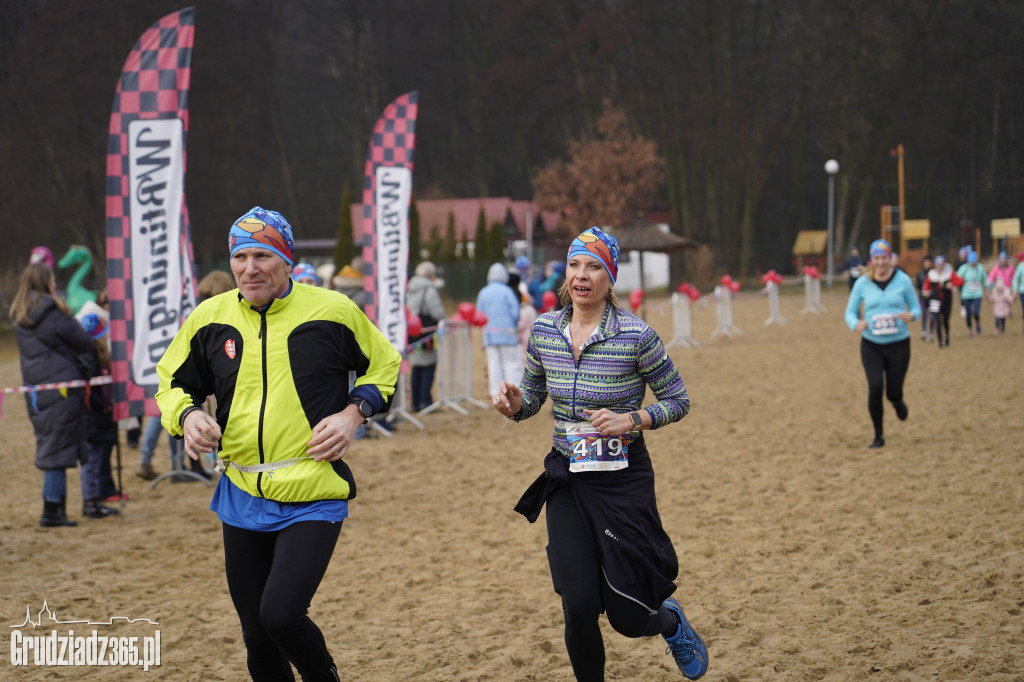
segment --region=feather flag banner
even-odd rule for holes
[[[414,91],[397,98],[387,106],[374,127],[366,160],[363,194],[363,235],[362,254],[364,265],[365,313],[401,353],[405,353],[407,341],[407,326],[405,310],[405,294],[409,256],[409,227],[408,214],[412,191],[412,180],[416,117],[418,112],[418,93]]]
[[[186,316],[196,306],[196,280],[185,194],[186,144],[188,128],[188,100],[194,32],[195,8],[187,8],[165,16],[144,32],[130,51],[116,89],[109,126],[106,183],[106,243],[115,419],[160,414],[154,399],[158,384],[155,367]]]

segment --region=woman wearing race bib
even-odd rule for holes
[[[969,339],[974,333],[981,334],[980,319],[980,309],[985,290],[989,285],[987,274],[983,266],[978,263],[978,253],[972,250],[967,254],[967,263],[961,265],[957,272],[958,276],[964,280],[961,289],[961,300],[966,312],[966,321]],[[975,328],[972,332],[972,318],[975,324]]]
[[[867,272],[859,278],[851,291],[844,317],[851,330],[862,332],[861,357],[869,386],[868,408],[874,427],[875,437],[869,448],[879,448],[885,445],[883,426],[883,393],[894,406],[900,421],[907,419],[908,409],[903,400],[903,385],[910,359],[910,344],[907,323],[920,317],[921,311],[914,284],[906,273],[893,267],[891,247],[886,240],[880,239],[872,243],[870,249],[871,263]],[[862,318],[860,312],[862,302],[864,307]]]
[[[939,348],[948,347],[950,342],[950,328],[949,321],[953,296],[953,290],[959,280],[955,275],[952,267],[941,254],[934,259],[934,267],[927,272],[924,287],[927,308],[927,313],[921,316],[928,318],[929,328],[929,341],[933,339],[933,335],[937,336]]]
[[[1018,252],[1017,257],[1018,264],[1017,264],[1011,285],[1011,289],[1019,294],[1022,308],[1024,312],[1024,253]]]
[[[559,293],[565,308],[541,315],[534,324],[527,347],[527,363],[521,386],[502,381],[492,401],[497,411],[516,422],[537,414],[547,396],[553,401],[555,422],[552,448],[545,459],[545,471],[526,491],[515,508],[533,523],[545,508],[548,537],[547,553],[555,591],[561,595],[565,622],[565,643],[576,680],[603,680],[605,658],[599,616],[604,611],[612,628],[627,637],[663,636],[678,668],[690,680],[703,676],[708,664],[706,645],[689,624],[678,602],[671,598],[679,566],[671,541],[662,527],[656,504],[653,469],[641,432],[679,421],[689,410],[688,392],[657,334],[645,323],[621,308],[611,289],[616,279],[619,248],[615,239],[594,226],[581,234],[570,245],[564,282]],[[640,408],[648,385],[658,401]]]

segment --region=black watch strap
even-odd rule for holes
[[[193,411],[203,409],[198,406],[193,405],[183,410],[179,418],[179,425],[183,430],[184,426],[185,417]]]
[[[372,405],[365,399],[357,397],[354,397],[349,399],[349,404],[355,405],[362,417],[366,420],[373,416],[374,412]]]

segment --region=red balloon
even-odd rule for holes
[[[950,281],[952,285],[959,287],[963,285],[965,280],[962,277],[955,273],[953,273],[950,278]]]
[[[731,280],[726,284],[733,293],[739,292],[740,288],[740,283],[736,281],[732,281]]]
[[[636,288],[631,291],[629,295],[629,302],[634,311],[637,311],[643,302],[644,292],[641,288]]]
[[[698,289],[688,282],[683,282],[678,286],[678,291],[692,300],[696,300],[700,297],[700,293]]]
[[[473,326],[482,327],[486,325],[488,320],[487,315],[481,311],[475,310],[473,314],[471,319],[471,323]]]
[[[552,291],[549,290],[542,293],[542,312],[546,312],[554,308],[557,302],[556,294]]]
[[[462,302],[457,306],[458,317],[467,322],[471,322],[475,311],[475,307],[474,304],[467,302]]]
[[[724,274],[721,279],[721,284],[728,286],[729,286],[732,281],[732,277],[728,274]]]
[[[407,332],[409,336],[417,336],[421,333],[423,328],[422,321],[419,316],[415,314],[412,314],[407,317]]]

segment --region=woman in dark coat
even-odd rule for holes
[[[19,289],[12,303],[10,314],[18,344],[23,382],[28,385],[70,381],[84,378],[75,356],[89,352],[92,346],[90,336],[71,314],[67,304],[55,294],[56,284],[52,270],[43,263],[30,264],[22,274]],[[44,508],[39,524],[44,527],[75,526],[77,522],[66,519],[66,469],[77,465],[86,456],[84,436],[87,409],[83,387],[61,390],[45,390],[26,393],[26,403],[36,438],[35,466],[44,472],[43,487]]]

